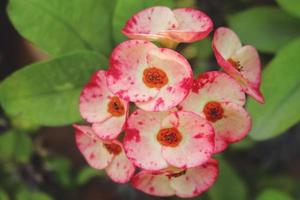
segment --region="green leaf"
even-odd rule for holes
[[[113,31],[114,39],[116,43],[119,43],[125,40],[126,36],[123,35],[121,31],[127,21],[131,16],[140,11],[148,7],[157,6],[162,6],[173,7],[173,0],[150,0],[152,1],[146,0],[118,0],[115,9],[113,20]]]
[[[299,102],[300,96],[300,81],[299,77],[300,71],[299,62],[300,64],[300,58],[299,54],[300,50],[300,38],[299,38],[278,52],[276,56],[266,68],[263,73],[262,77],[263,79],[261,89],[265,97],[265,104],[263,105],[257,103],[251,100],[247,106],[250,113],[253,119],[253,125],[252,130],[250,133],[250,137],[255,140],[265,140],[279,135],[295,124],[299,122],[300,118],[300,106]]]
[[[282,191],[281,191],[274,189],[269,188],[269,189],[264,190],[256,199],[257,200],[293,200],[293,198],[288,194]]]
[[[298,0],[277,0],[277,3],[284,9],[288,12],[298,17],[300,17],[300,1]]]
[[[229,24],[232,29],[238,34],[242,41],[244,43],[253,45],[261,51],[269,53],[274,53],[296,37],[300,35],[300,20],[289,15],[277,8],[273,7],[258,7],[241,12],[231,16],[228,19]]]
[[[93,72],[99,69],[107,66],[107,59],[101,55],[91,52],[78,52],[53,59],[49,61],[33,64],[22,69],[9,76],[0,86],[0,102],[8,115],[14,120],[33,124],[54,126],[68,124],[81,120],[78,110],[78,101],[80,92],[83,86],[89,79]]]
[[[101,171],[102,170],[97,170],[90,167],[86,167],[82,169],[78,174],[76,181],[77,184],[80,185],[86,184],[91,178],[98,176],[103,176],[105,174],[103,170]]]
[[[47,52],[53,55],[59,55],[77,50],[93,50],[108,55],[112,47],[111,44],[112,40],[111,25],[112,15],[116,0],[72,0],[68,1],[54,0],[49,1],[47,0],[9,0],[8,13],[11,20],[20,34]]]
[[[220,160],[219,165],[219,176],[216,183],[214,185],[208,192],[209,196],[210,196],[211,200],[246,200],[247,198],[247,189],[245,184],[236,173],[234,169],[224,160]]]
[[[24,190],[19,191],[16,196],[16,200],[53,200],[53,198],[52,198],[48,195],[47,194],[40,191],[32,191],[26,190],[22,189]]]
[[[9,198],[5,191],[1,189],[0,190],[0,200],[9,200]]]

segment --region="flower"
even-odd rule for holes
[[[149,111],[164,111],[172,108],[178,105],[187,95],[190,89],[192,82],[192,70],[188,62],[183,56],[172,50],[163,48],[159,48],[150,42],[139,40],[130,40],[122,43],[113,50],[110,59],[110,67],[107,73],[107,84],[110,90],[117,96],[122,99],[133,102],[141,109]]]
[[[240,40],[236,34],[231,30],[227,28],[221,27],[216,30],[214,34],[213,43],[213,49],[218,63],[226,72],[237,80],[240,84],[245,92],[251,96],[260,103],[264,103],[264,99],[259,89],[261,80],[261,65],[259,56],[256,49],[250,45],[242,46]]]
[[[126,119],[128,115],[128,102],[116,96],[109,91],[106,84],[106,78],[104,70],[100,70],[92,76],[90,81],[84,88],[81,93],[80,98],[80,102],[79,106],[80,112],[83,118],[90,123],[92,123],[92,127],[98,137],[105,140],[115,139],[120,133],[123,129]]]
[[[157,171],[156,172],[143,170],[134,176],[131,181],[133,186],[139,190],[151,195],[160,196],[169,196],[176,195],[182,198],[186,198],[193,197],[197,196],[209,189],[215,182],[217,178],[218,174],[218,162],[212,159],[202,165],[193,168],[185,169],[168,168],[168,169]]]
[[[141,110],[136,110],[128,119],[126,128],[126,132],[123,143],[127,157],[138,167],[148,170],[160,170],[166,168],[170,165],[180,168],[187,168],[199,166],[209,160],[213,152],[214,144],[214,132],[212,126],[203,118],[191,112],[185,112],[181,111],[177,112],[148,112]]]
[[[140,39],[154,41],[158,41],[164,44],[171,44],[184,43],[189,43],[194,42],[200,40],[204,38],[212,31],[213,27],[213,23],[211,19],[204,13],[202,11],[190,8],[181,8],[173,10],[166,7],[152,7],[139,12],[131,17],[127,22],[125,26],[122,31],[125,35],[132,39]]]
[[[80,151],[83,155],[90,166],[96,169],[105,169],[109,177],[114,181],[120,183],[124,183],[129,181],[133,175],[135,170],[134,166],[127,158],[124,152],[122,144],[116,140],[111,140],[107,141],[99,139],[94,131],[88,126],[73,125],[76,130],[76,135],[75,135],[77,146]]]
[[[179,106],[181,110],[194,112],[200,115],[210,122],[214,128],[215,134],[215,148],[214,152],[218,153],[222,151],[231,143],[239,141],[245,137],[251,128],[251,119],[248,113],[243,107],[245,103],[245,95],[240,85],[232,78],[223,72],[211,71],[200,75],[197,80],[195,80],[192,90],[185,100]]]

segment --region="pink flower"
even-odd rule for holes
[[[216,30],[214,34],[213,43],[213,47],[215,55],[219,65],[229,74],[237,80],[240,84],[245,92],[261,103],[264,103],[264,99],[259,89],[261,80],[261,65],[259,56],[256,49],[250,45],[242,46],[241,42],[237,35],[231,30],[227,28],[221,27]]]
[[[225,150],[229,143],[236,142],[244,138],[251,129],[251,119],[248,113],[243,107],[245,103],[245,95],[241,86],[231,77],[224,73],[215,71],[207,72],[199,76],[198,80],[195,80],[192,90],[186,99],[178,106],[185,111],[192,111],[204,117],[211,123],[214,128],[215,134],[215,154]]]
[[[218,174],[218,164],[216,160],[209,160],[208,162],[196,167],[187,169],[183,169],[169,168],[168,169],[155,172],[147,171],[142,171],[135,175],[132,179],[132,185],[139,190],[151,195],[160,196],[169,196],[176,195],[182,198],[186,198],[193,197],[197,196],[206,191],[214,184],[217,178]]]
[[[73,125],[76,130],[76,140],[77,146],[80,151],[83,155],[90,166],[96,169],[105,169],[108,175],[112,180],[116,182],[123,183],[128,182],[134,174],[135,168],[131,162],[127,158],[124,152],[122,144],[116,140],[107,141],[99,139],[94,131],[88,126]]]
[[[194,42],[200,40],[204,38],[212,31],[213,27],[213,23],[211,19],[204,13],[198,10],[190,8],[181,8],[173,10],[166,7],[152,7],[139,12],[130,18],[123,29],[123,33],[127,36],[132,39],[141,39],[145,40],[158,41],[164,44],[181,43],[181,42],[186,43]]]
[[[127,156],[135,165],[143,169],[150,170],[158,170],[166,168],[170,165],[180,168],[187,168],[199,166],[209,160],[213,152],[214,144],[214,132],[212,126],[203,118],[191,112],[148,112],[141,110],[136,110],[129,118],[127,122],[126,133],[124,140],[124,148]]]
[[[90,123],[92,123],[92,127],[98,137],[105,140],[115,139],[120,133],[123,129],[126,119],[128,115],[128,102],[116,96],[109,91],[107,87],[106,82],[105,71],[101,70],[93,75],[90,81],[84,88],[80,96],[80,102],[79,109],[80,107],[80,112],[83,118]]]
[[[192,82],[192,71],[190,66],[186,59],[183,56],[172,50],[163,48],[159,48],[150,42],[139,40],[130,40],[122,43],[113,50],[110,59],[110,67],[107,73],[107,83],[110,90],[117,96],[128,101],[135,102],[138,107],[148,111],[164,111],[172,108],[178,105],[187,95],[190,89]]]

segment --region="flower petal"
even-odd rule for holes
[[[156,139],[156,135],[160,129],[160,127],[162,120],[169,113],[163,112],[148,112],[141,110],[136,110],[129,118],[127,121],[126,134],[124,140],[124,148],[127,155],[130,160],[137,166],[143,169],[152,170],[157,170],[168,167],[168,163],[164,160],[161,154],[161,147]]]
[[[135,168],[133,164],[129,161],[123,149],[122,144],[118,142],[118,144],[122,147],[122,151],[117,155],[114,158],[111,164],[105,169],[109,177],[114,181],[120,183],[124,183],[129,181],[133,175],[135,170]]]
[[[178,146],[174,147],[162,146],[162,153],[164,158],[169,164],[179,168],[188,168],[198,166],[206,162],[211,158],[214,148],[214,132],[213,128],[208,121],[196,114],[191,112],[186,112],[180,111],[171,114],[163,120],[163,128],[176,127],[182,135],[182,140]]]
[[[95,134],[91,128],[87,126],[85,126],[73,125],[76,130],[76,135],[75,135],[77,146],[80,151],[90,166],[96,169],[103,169],[108,166],[111,162],[114,156],[113,154],[109,153],[105,147],[104,146],[102,141],[96,138]]]
[[[149,51],[147,58],[148,65],[157,67],[163,70],[166,74],[168,78],[168,83],[161,88],[157,96],[152,100],[145,102],[135,104],[143,110],[152,111],[165,111],[170,109],[178,105],[187,95],[191,87],[193,76],[191,67],[188,62],[183,56],[173,50],[161,48]]]
[[[214,128],[216,136],[216,144],[215,149],[215,153],[218,153],[226,149],[227,144],[239,141],[245,137],[247,135],[251,128],[251,120],[250,116],[246,110],[242,107],[239,105],[233,103],[227,102],[221,102],[221,105],[224,110],[224,118],[221,119],[213,123],[212,124]]]
[[[242,106],[245,104],[245,95],[240,85],[232,78],[226,74],[222,72],[214,71],[210,71],[202,74],[198,77],[198,80],[195,80],[191,91],[185,99],[180,105],[184,111],[189,111],[194,112],[199,114],[202,113],[204,107],[206,103],[211,101],[224,102],[232,102]]]
[[[93,75],[90,81],[84,88],[81,93],[80,98],[80,102],[79,106],[80,112],[83,118],[86,120],[91,123],[96,122],[101,122],[111,117],[111,114],[107,112],[107,105],[109,101],[109,97],[111,94],[106,85],[105,71],[104,70],[100,70]]]
[[[185,174],[181,176],[175,177],[170,179],[170,183],[171,187],[175,190],[177,196],[181,197],[182,198],[188,198],[197,196],[206,191],[214,184],[217,178],[218,174],[218,164],[216,160],[210,160],[210,161],[200,166],[193,168],[187,169]]]
[[[153,7],[143,10],[136,14],[131,17],[127,22],[125,26],[122,31],[126,36],[132,39],[155,40],[156,40],[163,38],[157,34],[160,32],[166,30],[173,29],[177,26],[177,22],[175,17],[172,11],[167,7],[156,6],[158,7]]]
[[[163,174],[152,174],[152,172],[148,171],[141,171],[132,178],[132,183],[133,187],[146,193],[151,195],[158,196],[171,196],[175,194],[175,192],[170,186],[168,177],[162,173]]]
[[[121,98],[127,101],[137,102],[141,102],[148,101],[152,99],[157,95],[159,90],[156,88],[150,88],[146,86],[143,82],[143,72],[146,67],[148,67],[146,57],[148,52],[153,49],[158,49],[155,45],[150,42],[139,40],[129,40],[122,43],[115,48],[112,53],[110,59],[110,67],[107,73],[107,81],[109,89],[116,95]]]
[[[166,29],[159,34],[161,35],[165,35],[177,42],[183,42],[188,43],[197,41],[202,39],[206,37],[212,31],[213,27],[213,23],[211,19],[204,13],[202,11],[190,8],[181,8],[173,10],[173,12],[178,23],[177,29],[169,30]]]

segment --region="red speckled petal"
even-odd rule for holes
[[[199,10],[194,9],[190,8],[182,8],[178,9],[175,9],[173,12],[178,23],[178,27],[174,30],[170,30],[164,29],[167,31],[163,31],[159,34],[168,36],[171,40],[173,40],[177,42],[183,42],[188,43],[197,41],[202,39],[208,36],[208,34],[212,31],[213,27],[213,23],[211,19],[204,13]]]
[[[215,182],[217,178],[218,174],[218,164],[216,160],[210,160],[210,161],[200,166],[193,168],[187,169],[186,173],[184,175],[177,177],[173,178],[172,177],[170,181],[170,185],[175,191],[176,195],[182,198],[188,198],[197,196],[208,190]]]
[[[181,107],[186,111],[191,111],[199,114],[202,113],[205,104],[211,101],[224,102],[232,102],[242,106],[245,104],[245,95],[240,85],[232,78],[226,74],[222,72],[214,71],[210,71],[205,73],[204,73],[199,76],[198,80],[195,80],[191,91],[186,99],[181,103]]]
[[[152,170],[159,170],[167,167],[168,166],[167,162],[163,158],[161,152],[161,146],[156,139],[156,135],[160,129],[161,121],[169,114],[164,112],[148,112],[141,110],[136,110],[129,118],[127,121],[126,134],[124,140],[124,148],[129,159],[137,166],[143,169]]]
[[[97,122],[101,122],[111,117],[111,114],[107,112],[107,105],[109,101],[109,97],[112,95],[108,89],[106,84],[105,71],[101,70],[100,70],[93,75],[90,81],[84,88],[81,93],[80,98],[80,102],[79,106],[80,112],[83,118],[89,122],[92,123]]]
[[[223,140],[224,144],[222,141],[216,142],[215,151],[215,153],[219,153],[225,149],[227,145],[225,143],[227,143],[227,144],[239,141],[245,137],[247,135],[251,128],[251,120],[250,116],[246,110],[242,107],[239,105],[232,103],[226,102],[222,102],[221,105],[224,110],[224,118],[221,119],[213,123],[212,124],[215,130],[215,134],[216,134],[218,140]]]
[[[162,38],[158,33],[165,30],[173,29],[177,27],[177,22],[173,13],[169,8],[157,6],[158,7],[152,7],[141,11],[130,18],[127,22],[125,26],[122,31],[125,35],[132,39],[155,40]]]
[[[132,183],[133,187],[146,193],[151,195],[158,196],[166,197],[167,196],[171,196],[175,194],[175,192],[170,186],[168,177],[162,173],[160,174],[153,174],[152,172],[148,171],[141,171],[132,178]]]
[[[84,126],[74,125],[74,126],[76,130],[76,135],[75,135],[77,146],[80,151],[90,166],[96,169],[103,169],[108,166],[111,162],[114,156],[113,154],[110,154],[104,146],[101,140],[97,139],[94,132],[93,131],[90,127],[86,126]]]
[[[116,95],[123,99],[127,101],[138,102],[143,102],[148,101],[152,99],[157,95],[159,90],[156,88],[150,88],[145,85],[143,81],[143,73],[144,69],[148,67],[147,61],[146,57],[148,52],[153,49],[158,49],[155,45],[150,42],[139,40],[129,40],[122,43],[115,48],[112,53],[110,59],[110,67],[107,73],[107,81],[109,89]]]
[[[135,170],[135,168],[133,164],[128,159],[123,149],[122,152],[114,157],[113,161],[112,162],[106,169],[106,171],[109,177],[114,181],[120,183],[124,183],[129,181],[133,175]],[[121,147],[122,145],[122,144],[118,142],[117,142]]]
[[[213,128],[208,121],[196,114],[191,112],[186,112],[180,111],[171,114],[163,120],[163,128],[176,127],[182,135],[182,140],[177,147],[172,147],[162,146],[162,152],[163,156],[168,163],[173,166],[180,168],[188,168],[198,166],[206,162],[210,159],[214,149],[214,132]]]
[[[148,55],[147,58],[148,65],[157,67],[163,70],[167,75],[168,79],[168,83],[160,89],[159,93],[153,100],[141,103],[136,103],[137,106],[144,110],[151,111],[165,111],[170,109],[178,105],[187,96],[192,84],[193,77],[191,68],[187,60],[183,56],[172,50],[162,48],[160,49],[151,50]]]
[[[125,101],[121,100],[122,104],[123,103],[126,113],[123,115],[118,117],[114,116],[100,123],[93,123],[92,125],[92,129],[94,130],[98,137],[104,140],[111,140],[117,138],[119,135],[123,130],[128,114],[128,103]]]

